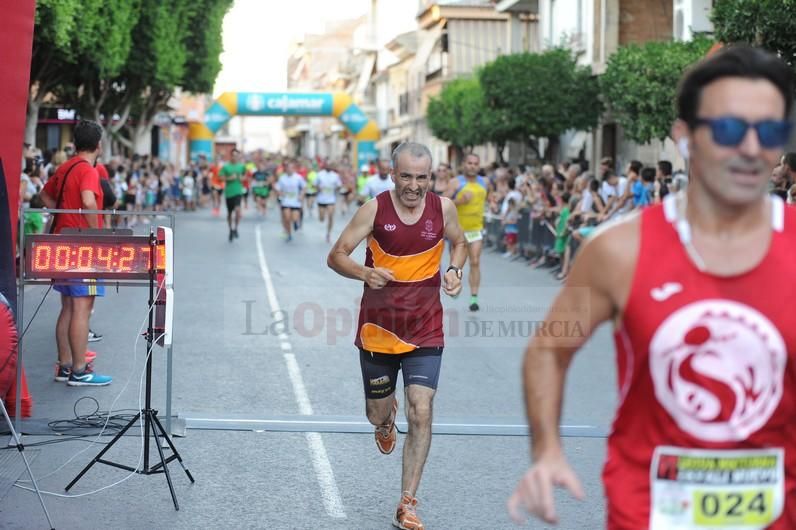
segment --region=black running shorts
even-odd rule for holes
[[[226,202],[227,210],[230,211],[234,210],[239,207],[240,207],[242,199],[241,194],[236,196],[226,197]]]
[[[376,353],[360,349],[360,361],[365,394],[367,399],[379,399],[389,397],[396,389],[398,372],[402,370],[404,387],[414,384],[421,385],[436,390],[438,382],[443,348],[439,347],[420,348],[405,354],[388,354]]]

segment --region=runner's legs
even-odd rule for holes
[[[479,240],[468,244],[468,252],[469,274],[468,276],[471,293],[472,296],[477,296],[479,289],[481,276],[480,265],[480,259],[483,245],[483,241]]]

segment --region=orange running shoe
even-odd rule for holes
[[[398,405],[397,398],[394,397],[391,419],[386,424],[376,427],[375,432],[375,439],[377,447],[382,454],[390,454],[394,449],[397,444],[397,429],[395,425],[395,420],[397,415]]]
[[[393,526],[403,530],[424,530],[424,526],[416,512],[416,507],[418,503],[417,499],[407,492],[403,492],[402,498],[399,504],[393,520]]]

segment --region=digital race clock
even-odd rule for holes
[[[149,279],[151,249],[149,236],[79,234],[39,234],[26,237],[25,276],[29,279],[117,279],[121,280],[140,279]],[[160,240],[156,246],[156,269],[163,271],[166,267],[166,245]]]

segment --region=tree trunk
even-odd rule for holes
[[[138,145],[142,143],[141,141],[145,140],[144,144],[146,144],[145,153],[138,153],[141,154],[151,154],[151,141],[148,141],[149,139],[153,118],[139,121],[133,131],[133,138],[132,136],[133,145],[132,150],[136,151]]]
[[[41,104],[41,101],[30,97],[29,96],[26,116],[25,137],[24,142],[34,146],[36,142],[36,132],[38,120],[38,115]]]
[[[541,154],[539,151],[537,140],[536,138],[530,138],[529,140],[525,142],[525,145],[532,150],[537,160],[542,160]]]
[[[496,155],[498,163],[503,164],[505,161],[504,156],[504,152],[506,144],[505,142],[500,142],[496,144]]]
[[[550,163],[555,164],[558,160],[558,153],[560,145],[559,139],[556,135],[555,137],[552,136],[547,138],[548,142],[545,151],[545,160]]]
[[[456,171],[456,168],[460,166],[463,163],[464,159],[464,149],[460,146],[454,146],[455,150],[455,165],[453,166],[453,170]]]

